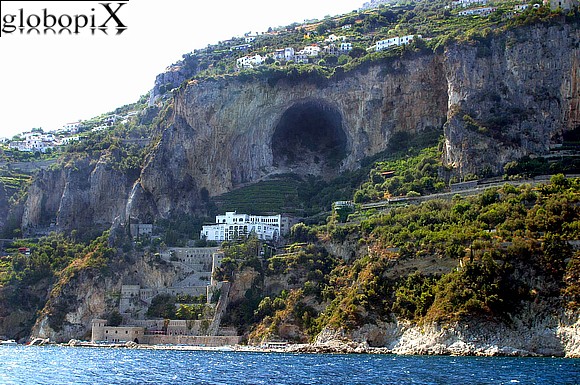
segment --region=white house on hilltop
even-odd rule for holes
[[[290,224],[289,219],[281,215],[263,216],[240,214],[233,212],[228,212],[224,215],[216,215],[216,224],[210,225],[204,225],[201,230],[200,237],[208,240],[221,241],[233,240],[255,233],[259,239],[269,241],[275,241],[282,235],[286,235],[289,231]]]
[[[288,47],[284,49],[284,59],[287,61],[293,60],[295,52],[294,53],[294,48],[290,47]]]
[[[482,8],[477,8],[464,10],[457,13],[461,16],[474,16],[472,15],[486,16],[496,11],[496,8],[492,7],[486,7]]]
[[[317,57],[320,52],[320,47],[313,45],[309,45],[311,46],[307,46],[302,50],[304,54],[310,57]]]
[[[237,64],[236,62],[238,68],[252,68],[260,65],[264,62],[265,58],[264,58],[260,55],[256,54],[258,55],[250,56],[245,56],[238,59],[237,60]]]
[[[472,5],[477,4],[485,5],[489,1],[485,0],[460,0],[452,2],[452,7],[457,8],[457,7],[461,7],[465,8]]]
[[[415,36],[413,35],[408,35],[400,37],[395,37],[379,41],[376,44],[376,51],[381,51],[395,46],[399,46],[407,44],[414,40]],[[417,35],[418,38],[421,38],[421,35]]]
[[[24,140],[20,141],[13,141],[9,143],[9,147],[20,151],[33,152],[40,152],[44,153],[48,150],[53,149],[57,144],[58,146],[57,140],[52,133],[45,134],[36,132],[29,132],[23,134]]]
[[[340,51],[343,52],[347,52],[352,50],[352,43],[348,42],[350,43],[341,43],[340,46]]]
[[[73,134],[78,132],[79,126],[80,128],[81,123],[80,121],[76,121],[78,122],[67,123],[63,125],[63,130],[67,132],[73,133]]]

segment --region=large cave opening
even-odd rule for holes
[[[274,166],[285,172],[292,172],[305,175],[310,174],[324,176],[336,170],[347,155],[347,137],[343,128],[342,117],[339,111],[335,108],[322,101],[316,100],[297,102],[283,113],[274,131],[271,147],[273,152],[273,158]]]

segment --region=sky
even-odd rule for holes
[[[0,39],[0,138],[7,137],[39,127],[46,131],[59,129],[66,123],[91,118],[136,101],[153,87],[155,77],[171,64],[181,59],[182,55],[247,32],[260,32],[308,19],[320,19],[349,12],[362,6],[363,0],[295,0],[289,1],[269,0],[216,0],[208,1],[186,0],[129,0],[117,10],[119,1],[110,5],[111,13],[95,0],[79,0],[70,2],[52,1],[23,1],[1,0],[2,32]],[[11,32],[13,24],[17,27],[22,13],[25,23],[34,24],[36,15],[43,17],[44,8],[48,15],[64,16],[63,23],[67,22],[67,16],[79,15],[79,23],[83,22],[82,16],[86,14],[89,25],[93,15],[98,26],[113,14],[128,28],[120,35],[113,35],[113,28],[108,29],[109,35],[98,33],[92,36],[88,27],[80,29],[78,35],[57,35],[40,33],[20,34],[18,30]],[[110,18],[107,27],[117,27],[116,19]],[[13,23],[7,15],[15,15]]]

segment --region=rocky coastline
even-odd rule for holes
[[[368,353],[410,355],[498,356],[525,357],[555,357],[580,358],[580,316],[571,312],[564,312],[558,316],[541,317],[530,314],[526,317],[512,319],[509,323],[471,319],[467,322],[456,322],[442,325],[436,323],[420,325],[405,321],[398,321],[373,325],[366,325],[354,331],[348,332],[342,330],[324,329],[312,344],[289,346],[288,351],[315,353]]]
[[[124,343],[102,344],[73,340],[59,346],[80,347],[133,348],[138,349],[221,351],[275,353],[340,354],[373,354],[418,355],[503,357],[549,357],[580,358],[580,316],[568,313],[557,321],[551,318],[537,319],[532,327],[523,326],[522,320],[515,320],[510,326],[493,322],[474,321],[466,323],[419,325],[408,322],[383,323],[379,325],[366,325],[355,331],[336,330],[328,328],[324,329],[312,343],[294,344],[295,343],[281,344],[274,347],[266,345],[232,345],[215,347],[187,345],[147,345],[130,342]],[[379,339],[383,344],[376,345]]]
[[[486,347],[463,343],[457,343],[450,346],[438,345],[425,349],[414,349],[409,347],[405,349],[392,349],[384,347],[372,347],[365,343],[359,343],[351,341],[334,341],[322,344],[292,344],[279,348],[268,348],[256,346],[244,345],[209,347],[190,345],[153,345],[137,344],[132,342],[126,343],[98,344],[82,341],[72,340],[68,343],[56,345],[63,347],[88,348],[114,348],[164,350],[193,351],[221,351],[267,353],[321,354],[368,354],[401,355],[461,356],[496,357],[547,357],[580,358],[579,354],[553,355],[544,355],[508,346],[499,346],[495,345]],[[48,343],[37,346],[48,346],[53,344]]]

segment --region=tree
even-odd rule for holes
[[[352,58],[358,58],[363,56],[366,55],[366,51],[364,48],[360,47],[353,47],[351,51],[349,51],[348,55]]]
[[[107,325],[110,326],[118,326],[122,324],[123,319],[120,313],[116,310],[115,310],[111,312],[107,318]]]
[[[147,316],[152,317],[159,317],[167,319],[175,318],[175,297],[167,294],[160,294],[153,298],[150,306],[147,311]]]
[[[553,175],[550,179],[550,182],[553,186],[561,188],[568,188],[569,186],[569,182],[563,174],[555,174],[557,175]]]

